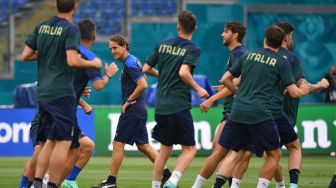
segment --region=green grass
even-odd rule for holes
[[[303,160],[301,174],[299,181],[301,188],[318,188],[327,187],[328,184],[332,175],[336,169],[335,158],[327,156],[305,156]],[[146,188],[151,187],[152,170],[153,166],[148,159],[141,157],[128,157],[124,159],[123,164],[118,177],[118,187],[123,188]],[[26,158],[18,157],[2,157],[0,160],[0,188],[17,188],[21,177],[23,165],[24,165]],[[78,180],[80,188],[87,188],[99,182],[107,176],[109,172],[110,158],[104,157],[93,157],[89,163],[79,176]],[[194,181],[205,159],[206,158],[198,157],[193,160],[191,165],[183,175],[179,183],[179,188],[190,188]],[[252,188],[256,187],[259,169],[264,160],[253,157],[248,170],[241,185],[242,188]],[[283,157],[282,162],[284,169],[285,180],[287,185],[289,180],[287,169],[287,157]],[[168,166],[172,169],[177,158],[173,158],[168,161]],[[214,180],[215,176],[212,176],[204,187],[211,187]],[[275,187],[274,180],[270,187]]]

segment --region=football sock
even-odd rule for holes
[[[241,181],[240,179],[234,178],[232,179],[232,183],[230,187],[231,188],[239,188]]]
[[[258,183],[257,188],[267,188],[269,186],[270,182],[269,180],[263,178],[259,178],[259,179]]]
[[[28,181],[28,177],[23,175],[22,176],[20,184],[20,187],[18,188],[25,188],[27,185]]]
[[[300,170],[296,169],[293,169],[289,170],[290,179],[290,183],[293,184],[298,184],[298,177],[299,179]]]
[[[69,175],[68,175],[66,179],[68,180],[72,180],[73,181],[77,179],[77,177],[79,174],[81,170],[81,169],[76,166],[73,166],[72,170]]]
[[[225,183],[228,179],[227,177],[221,175],[217,175],[215,183],[213,186],[213,188],[221,188]]]
[[[199,175],[198,175],[195,181],[193,186],[191,187],[194,188],[198,188],[202,187],[202,185],[207,181],[205,180],[208,180],[203,177]]]

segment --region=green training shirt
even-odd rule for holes
[[[38,52],[38,57],[37,61],[38,65],[37,92],[37,97],[39,101],[47,101],[66,96],[75,96],[73,83],[74,81],[74,69],[68,66],[67,61],[66,50],[78,50],[80,45],[80,33],[78,28],[65,19],[55,16],[37,26],[33,32],[26,41],[26,45]]]
[[[232,108],[230,119],[235,122],[246,124],[256,124],[272,118],[272,115],[270,107],[273,94],[281,81],[285,87],[295,82],[292,76],[286,74],[289,70],[289,65],[287,61],[277,53],[267,49],[263,48],[261,49],[254,50],[241,57],[229,70],[232,75],[236,77],[241,76],[241,80]]]
[[[161,115],[167,115],[176,113],[186,109],[191,109],[191,91],[190,87],[183,82],[179,74],[180,69],[182,64],[190,65],[194,69],[198,63],[201,51],[197,46],[190,41],[186,39],[178,37],[174,37],[163,41],[158,44],[152,54],[147,58],[146,63],[153,67],[158,65],[158,69],[159,73],[156,97],[155,113]]]

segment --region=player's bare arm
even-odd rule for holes
[[[290,96],[294,98],[298,98],[306,95],[309,94],[309,90],[310,91],[306,84],[302,84],[298,87],[294,84],[292,84],[288,86],[287,85],[286,89]]]
[[[76,50],[67,50],[66,52],[67,58],[67,62],[70,67],[83,68],[95,68],[100,69],[102,65],[101,60],[98,58],[96,58],[91,61],[84,60],[84,59],[78,56],[78,51]]]
[[[158,77],[159,75],[159,74],[158,70],[157,70],[146,63],[145,63],[142,69],[142,73],[143,72],[148,75],[155,77]]]
[[[187,65],[183,64],[180,69],[179,72],[179,74],[184,83],[188,85],[190,87],[196,91],[199,97],[204,98],[208,97],[209,95],[206,90],[199,86],[193,79],[191,73],[191,69],[190,65]]]
[[[308,87],[309,91],[309,93],[315,92],[318,93],[322,90],[327,88],[329,87],[329,83],[327,79],[323,78],[318,82],[316,84],[312,84],[307,81],[307,80],[303,78],[299,80],[298,83],[299,87],[301,84],[305,84]]]
[[[28,46],[26,45],[24,48],[24,49],[21,56],[21,60],[24,61],[32,61],[37,60],[37,52],[32,49]]]
[[[223,75],[223,76],[221,80],[221,83],[226,87],[233,93],[236,93],[238,89],[234,82],[233,81],[234,78],[232,74],[228,71]]]
[[[118,68],[116,64],[114,63],[112,63],[109,65],[108,66],[106,62],[105,65],[104,70],[105,74],[102,80],[95,80],[92,84],[93,88],[98,91],[101,91],[107,84],[111,78],[115,75],[118,70]]]
[[[122,109],[122,111],[124,114],[128,106],[133,104],[135,103],[137,98],[145,91],[148,86],[146,79],[144,77],[140,79],[139,79],[136,84],[138,85],[136,87],[130,96],[129,97],[127,101],[123,104]]]
[[[82,99],[80,97],[79,104],[83,109],[86,115],[87,114],[91,114],[93,108],[92,107],[92,106],[87,103]]]

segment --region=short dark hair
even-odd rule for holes
[[[187,34],[191,34],[195,29],[197,20],[196,16],[191,12],[186,10],[183,10],[178,16],[178,22],[182,28],[183,32]]]
[[[242,23],[231,21],[233,22],[227,22],[225,26],[225,28],[232,31],[232,33],[238,33],[238,39],[237,37],[238,42],[242,42],[245,36],[246,32],[246,28]]]
[[[85,19],[81,21],[78,24],[78,25],[80,32],[80,38],[84,40],[94,40],[94,35],[96,31],[96,26],[95,22],[90,19]]]
[[[285,32],[279,27],[275,25],[272,26],[268,28],[267,29],[265,33],[266,43],[269,46],[273,48],[279,48],[282,44],[282,42],[285,36]]]
[[[282,22],[275,24],[280,27],[282,29],[283,29],[286,35],[289,34],[294,31],[294,26],[289,23],[285,22]]]
[[[67,13],[71,11],[75,6],[76,4],[76,0],[56,0],[56,4],[58,12],[63,13]]]
[[[125,37],[121,35],[113,35],[110,40],[111,41],[115,42],[116,43],[120,46],[122,46],[126,45],[126,50],[128,51],[130,50],[129,45],[129,43]]]

